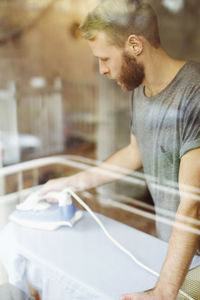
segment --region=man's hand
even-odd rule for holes
[[[67,180],[67,178],[65,177],[62,178],[54,179],[49,180],[45,185],[44,183],[44,185],[39,191],[39,195],[43,196],[44,195],[50,192],[60,192],[66,188],[69,187]]]
[[[175,298],[173,297],[171,297],[165,293],[163,294],[164,291],[162,291],[162,293],[159,292],[155,289],[149,291],[148,292],[136,293],[135,293],[127,295],[122,295],[120,298],[120,300],[175,300]]]
[[[152,295],[152,292],[148,292],[146,293],[135,293],[127,295],[124,295],[120,297],[120,300],[157,300],[159,299],[154,297],[156,296]]]
[[[83,190],[89,187],[89,184],[86,182],[92,182],[92,180],[88,179],[87,172],[81,172],[71,176],[54,179],[49,180],[47,183],[45,183],[43,187],[39,190],[39,195],[44,196],[48,193],[51,192],[61,192],[65,189],[68,188],[74,191],[74,192],[78,192]]]

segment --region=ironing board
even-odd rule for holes
[[[119,299],[121,294],[142,291],[152,288],[158,279],[138,266],[111,242],[87,212],[84,212],[84,217],[71,228],[67,227],[63,227],[55,231],[50,232],[46,231],[29,229],[10,222],[3,230],[0,234],[0,257],[9,275],[9,282],[28,293],[26,280],[41,293],[43,300],[113,300]],[[158,272],[159,272],[165,257],[168,244],[156,238],[141,232],[133,228],[101,215],[97,214],[100,219],[110,233],[116,239],[146,265]],[[192,267],[199,265],[199,257],[195,257],[193,261]]]

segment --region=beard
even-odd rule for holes
[[[135,58],[129,55],[124,51],[122,57],[122,65],[121,69],[120,74],[117,79],[117,81],[123,90],[129,91],[133,90],[142,84],[143,81],[145,76],[144,67],[142,63],[138,63]]]

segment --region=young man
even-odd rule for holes
[[[147,183],[155,204],[156,211],[158,216],[162,215],[161,210],[165,209],[174,214],[174,228],[157,222],[157,231],[159,237],[169,242],[168,252],[159,278],[155,288],[147,293],[134,293],[130,295],[121,296],[121,300],[174,300],[177,296],[188,270],[191,261],[199,246],[199,236],[195,231],[191,232],[175,225],[179,222],[183,225],[188,225],[195,229],[199,229],[198,221],[200,213],[200,204],[198,199],[200,184],[200,64],[191,62],[176,60],[168,56],[161,47],[156,16],[151,6],[140,1],[122,0],[105,0],[100,3],[87,17],[81,28],[83,37],[87,39],[94,56],[99,60],[99,69],[101,74],[115,80],[124,90],[133,90],[133,116],[131,132],[131,141],[129,145],[116,153],[98,167],[94,168],[71,177],[49,181],[40,192],[44,194],[51,190],[62,190],[68,186],[76,190],[82,190],[97,186],[114,180],[112,177],[100,174],[99,170],[106,169],[108,165],[124,168],[123,175],[143,167]],[[170,187],[178,188],[178,192],[170,191]],[[193,187],[193,193],[190,193],[190,187]]]

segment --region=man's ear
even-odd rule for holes
[[[135,35],[130,35],[127,40],[126,44],[126,48],[130,53],[131,51],[134,56],[137,56],[141,54],[143,50],[143,42],[141,38],[139,36]]]

